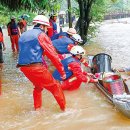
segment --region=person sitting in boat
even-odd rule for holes
[[[57,69],[54,71],[53,76],[56,80],[62,81],[61,84],[62,89],[65,90],[74,90],[79,88],[82,82],[89,83],[87,82],[94,83],[98,81],[97,79],[94,79],[90,76],[93,76],[93,74],[85,72],[86,71],[82,71],[80,62],[85,54],[85,50],[80,46],[76,45],[77,46],[73,46],[70,50],[70,53],[73,55],[61,61],[64,67],[66,74],[66,80],[62,80],[60,77],[60,75]]]
[[[52,41],[60,38],[66,37],[71,38],[73,36],[71,35],[77,34],[76,30],[74,28],[70,28],[66,31],[68,32],[61,32],[56,34],[51,37],[51,39]]]

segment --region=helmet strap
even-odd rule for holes
[[[82,55],[81,55],[79,60],[83,59],[82,58]]]
[[[80,56],[80,58],[76,55],[71,55],[76,59],[81,60],[82,58],[82,56]]]

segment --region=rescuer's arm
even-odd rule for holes
[[[56,52],[55,48],[54,48],[50,39],[45,33],[41,33],[38,37],[39,42],[41,46],[44,50],[46,56],[51,60],[54,65],[58,70],[60,74],[61,74],[63,79],[67,78],[66,77],[66,74],[65,74],[63,65],[61,63],[57,53]]]

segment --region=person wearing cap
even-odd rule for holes
[[[50,25],[48,28],[48,29],[47,33],[50,38],[54,35],[58,33],[57,30],[57,23],[56,25],[57,15],[56,14],[52,14],[50,17],[49,21]]]
[[[74,28],[70,28],[66,31],[68,32],[61,32],[56,34],[51,37],[51,39],[52,41],[58,39],[65,37],[71,38],[73,36],[71,35],[77,34],[76,30]]]
[[[10,36],[11,43],[11,47],[13,52],[18,52],[19,50],[18,44],[18,40],[20,36],[20,31],[18,26],[15,20],[15,18],[13,15],[10,19],[12,20],[8,23],[7,28],[8,32],[8,36]]]
[[[27,31],[22,34],[19,40],[19,50],[18,63],[17,67],[20,67],[20,69],[29,80],[33,83],[34,87],[33,95],[34,101],[34,107],[36,111],[42,107],[42,92],[44,88],[51,92],[62,110],[63,110],[64,112],[66,103],[64,95],[60,85],[53,77],[52,75],[44,65],[42,61],[43,59],[41,58],[45,55],[51,60],[54,65],[58,70],[62,77],[60,78],[65,79],[65,77],[66,77],[64,69],[56,52],[49,37],[46,35],[47,27],[50,26],[49,21],[47,17],[43,15],[38,15],[33,19],[33,23],[35,24],[33,29]]]
[[[58,71],[59,70],[55,70],[53,74],[53,77],[57,80],[62,81],[61,84],[62,89],[65,90],[70,90],[68,91],[74,90],[79,88],[82,82],[88,83],[89,82],[93,83],[99,81],[96,79],[94,79],[90,76],[94,76],[90,73],[88,73],[84,71],[82,71],[80,62],[85,54],[85,50],[80,46],[76,45],[77,46],[73,46],[70,50],[70,54],[71,52],[72,56],[64,59],[62,61],[62,65],[63,63],[66,74],[66,80],[63,81],[60,77],[60,75]]]

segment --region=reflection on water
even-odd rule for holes
[[[10,43],[5,30],[4,29],[5,38],[5,42],[7,46],[7,50],[4,53],[5,64],[4,65],[4,69],[2,73],[2,94],[0,97],[0,130],[53,130],[51,129],[58,130],[129,130],[130,128],[129,124],[130,120],[125,117],[112,106],[93,84],[82,84],[81,89],[71,92],[65,91],[65,94],[67,102],[67,108],[65,112],[60,111],[59,107],[53,97],[48,91],[44,90],[43,93],[43,108],[39,111],[34,111],[33,106],[33,98],[32,96],[33,86],[28,80],[16,67],[17,58],[17,54],[12,54],[10,47]],[[116,67],[119,64],[119,67],[128,65],[128,61],[122,60],[122,58],[116,56],[120,53],[122,57],[128,56],[126,52],[123,53],[124,50],[120,50],[116,55],[119,46],[123,46],[123,48],[127,48],[126,43],[127,45],[130,43],[127,43],[129,36],[126,41],[124,45],[118,43],[121,39],[119,33],[115,39],[114,35],[114,31],[119,32],[123,29],[116,24],[105,24],[100,28],[101,32],[99,35],[99,39],[102,45],[106,48],[106,52],[110,53],[113,58],[113,62]],[[96,46],[94,45],[89,45],[89,51],[94,54],[96,49],[92,49]],[[114,45],[113,49],[109,49],[110,45]],[[122,64],[117,63],[120,60]],[[123,37],[126,38],[126,35]],[[99,53],[98,49],[97,53]]]

